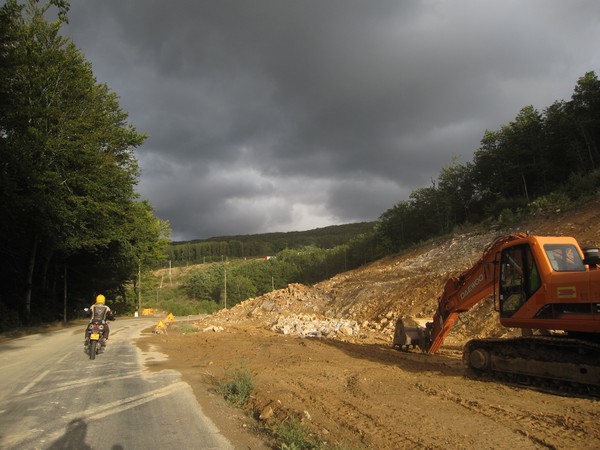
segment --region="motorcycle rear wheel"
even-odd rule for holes
[[[91,360],[94,360],[96,356],[97,350],[98,341],[96,340],[92,340],[90,343],[90,355],[89,355]]]

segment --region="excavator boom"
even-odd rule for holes
[[[426,353],[434,353],[439,349],[458,317],[459,313],[466,311],[493,292],[495,280],[495,270],[497,255],[502,245],[513,240],[526,238],[526,234],[514,234],[499,237],[487,246],[478,262],[458,276],[454,276],[447,280],[442,294],[438,299],[438,306],[431,322],[424,327],[419,325],[405,324],[403,319],[399,319],[396,328],[394,339],[394,346],[417,346]]]

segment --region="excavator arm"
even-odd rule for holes
[[[525,237],[525,234],[512,234],[498,237],[486,247],[480,260],[469,269],[457,276],[453,276],[446,282],[443,293],[438,300],[438,306],[433,317],[433,321],[427,323],[425,327],[418,325],[414,326],[407,323],[402,319],[398,320],[394,337],[394,347],[413,347],[417,346],[427,353],[434,353],[439,349],[457,319],[459,314],[468,310],[480,301],[492,293],[495,285],[495,267],[498,260],[497,256],[504,245],[508,242]]]

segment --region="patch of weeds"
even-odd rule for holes
[[[225,399],[225,400],[233,405],[240,407],[244,406],[254,389],[254,381],[253,376],[249,369],[242,365],[237,367],[228,369],[225,372],[224,380],[219,384],[217,390]]]
[[[183,323],[177,325],[178,330],[182,333],[194,333],[199,331],[195,326],[187,324],[183,324]]]
[[[288,419],[278,423],[273,426],[273,432],[279,443],[279,448],[282,450],[298,450],[319,449],[319,444],[311,437],[310,433],[301,422],[294,418],[288,418]]]
[[[267,424],[263,424],[264,428],[255,431],[269,437],[275,441],[274,448],[281,450],[360,450],[349,447],[342,443],[330,444],[321,441],[318,437],[311,433],[309,429],[297,419],[293,417],[287,417],[284,421]],[[229,404],[243,409],[255,388],[253,373],[243,364],[236,366],[230,366],[225,371],[223,379],[217,386],[217,391]]]

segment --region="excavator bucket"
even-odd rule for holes
[[[428,319],[408,318],[401,318],[397,320],[393,340],[393,347],[400,350],[407,351],[411,348],[419,347],[423,352],[427,352],[431,344],[430,329],[426,320]]]

